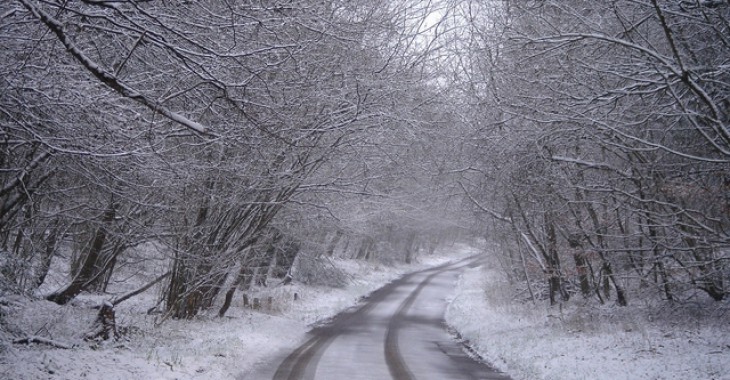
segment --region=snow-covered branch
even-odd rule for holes
[[[489,208],[484,206],[474,198],[471,194],[465,187],[461,181],[458,182],[464,193],[474,205],[482,211],[490,215],[496,219],[500,221],[505,222],[512,224],[513,222],[511,218],[504,216],[497,212]]]
[[[113,74],[105,70],[90,58],[74,43],[65,30],[63,23],[41,9],[31,4],[31,0],[18,0],[27,9],[53,32],[71,55],[87,70],[101,82],[111,88],[124,97],[134,100],[152,110],[161,114],[170,119],[199,134],[213,136],[215,135],[205,126],[178,113],[173,111],[149,98],[138,91],[130,87]]]

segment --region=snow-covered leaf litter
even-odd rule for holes
[[[515,379],[605,380],[626,379],[730,379],[730,322],[727,318],[717,317],[698,319],[685,313],[675,311],[673,316],[664,318],[655,310],[645,310],[640,307],[622,308],[613,306],[589,310],[573,306],[562,309],[556,307],[550,308],[547,303],[521,303],[514,301],[505,277],[497,265],[488,265],[468,270],[461,276],[446,316],[447,322],[483,358]]]
[[[261,312],[242,308],[242,297],[239,293],[227,317],[220,319],[212,315],[190,320],[168,320],[156,327],[159,316],[145,314],[155,298],[154,291],[131,299],[117,307],[117,324],[130,328],[123,339],[99,344],[83,342],[83,334],[93,323],[96,311],[93,306],[101,303],[106,297],[83,295],[71,305],[61,306],[44,300],[30,301],[19,299],[6,320],[13,323],[3,330],[3,344],[0,348],[0,378],[5,379],[125,379],[226,379],[243,378],[259,364],[280,352],[296,346],[312,324],[328,319],[343,310],[356,305],[361,298],[405,273],[438,264],[456,257],[437,255],[420,259],[418,264],[410,265],[398,264],[388,265],[351,260],[333,260],[333,265],[345,272],[350,280],[345,288],[335,288],[297,284],[267,288],[249,296],[263,299]],[[13,337],[10,330],[30,335],[35,334],[73,345],[73,349],[58,349],[40,345],[14,345],[9,343]],[[269,306],[265,300],[273,296],[273,303]],[[294,301],[295,292],[298,300]]]

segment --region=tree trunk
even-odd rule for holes
[[[547,254],[545,258],[548,264],[549,289],[551,305],[555,304],[555,295],[559,294],[562,301],[568,301],[570,296],[564,288],[562,284],[562,277],[559,254],[557,248],[557,238],[551,212],[545,212],[545,223],[547,238]]]
[[[414,248],[414,244],[416,240],[416,233],[414,232],[409,233],[409,234],[404,247],[405,251],[405,263],[407,264],[411,264],[413,260],[415,255]]]
[[[329,242],[327,246],[325,251],[325,255],[328,257],[332,257],[337,246],[343,236],[342,232],[340,230],[336,230],[334,235],[333,237]]]
[[[588,268],[585,257],[583,252],[576,252],[573,256],[578,277],[582,296],[585,298],[589,298],[591,295],[591,287],[589,278],[588,273]]]
[[[653,268],[655,276],[655,283],[659,284],[663,289],[667,301],[672,302],[674,301],[673,291],[661,257],[660,247],[657,241],[658,237],[658,233],[653,220],[647,216],[647,223],[649,231],[650,241],[649,243],[653,245],[653,249],[652,250],[654,258],[654,264]]]
[[[40,287],[43,283],[50,269],[51,264],[57,245],[59,232],[58,221],[54,221],[45,240],[46,246],[40,261],[40,265],[38,269],[36,281],[36,287]]]
[[[368,236],[364,237],[362,241],[359,249],[356,255],[356,259],[361,260],[368,260],[370,257],[370,252],[374,243],[372,238]]]
[[[116,214],[116,205],[112,198],[108,208],[103,215],[101,223],[95,234],[91,245],[78,272],[68,286],[47,296],[47,300],[60,304],[65,304],[71,300],[84,290],[93,276],[96,268],[99,263],[99,259],[107,237],[107,233],[106,226],[112,223]]]
[[[98,262],[93,274],[86,287],[88,291],[105,292],[108,286],[114,271],[118,256],[128,247],[118,238],[110,239],[116,242],[110,247],[108,243],[99,255]]]
[[[224,318],[225,314],[230,307],[236,290],[241,283],[244,277],[244,273],[246,269],[244,264],[242,264],[237,272],[235,281],[232,282],[225,294],[223,305],[221,307],[218,312],[218,318]]]
[[[617,298],[617,302],[619,306],[627,306],[628,304],[626,296],[624,291],[622,287],[617,281],[613,272],[610,262],[604,257],[603,253],[599,253],[603,262],[603,270],[606,276],[605,281],[606,286],[610,289],[609,282],[610,281],[616,291]]]

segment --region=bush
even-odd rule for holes
[[[324,286],[340,288],[347,286],[347,274],[340,269],[333,265],[329,258],[321,257],[316,257],[302,253],[297,258],[294,264],[293,273],[293,279],[304,284]]]

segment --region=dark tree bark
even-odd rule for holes
[[[68,286],[47,296],[47,300],[61,304],[65,304],[74,298],[87,287],[92,280],[98,265],[100,264],[100,258],[107,236],[107,226],[111,224],[115,218],[117,205],[112,199],[101,220],[101,224],[96,231],[91,245],[84,259],[78,272]]]
[[[551,304],[555,304],[556,302],[555,296],[559,294],[562,301],[568,301],[570,297],[569,294],[563,286],[562,279],[562,275],[559,254],[557,248],[557,238],[552,212],[546,212],[544,216],[547,238],[547,250],[545,258],[548,264],[549,272],[548,271],[550,298]]]
[[[59,232],[58,221],[55,221],[50,229],[46,238],[46,248],[41,259],[37,274],[36,285],[38,288],[42,285],[50,269],[51,264],[57,245]]]
[[[111,338],[117,339],[119,335],[116,328],[114,305],[109,302],[104,302],[101,306],[91,330],[84,335],[84,340],[93,340],[98,339],[107,340]]]
[[[246,267],[245,265],[241,265],[241,267],[237,273],[235,281],[231,285],[226,292],[223,304],[218,312],[218,317],[223,318],[230,307],[236,290],[243,280]],[[245,294],[243,299],[247,299]]]
[[[591,295],[591,285],[589,275],[589,270],[588,265],[582,245],[580,244],[579,237],[575,236],[571,236],[569,239],[569,246],[574,250],[573,257],[581,291],[582,296],[588,299]]]

